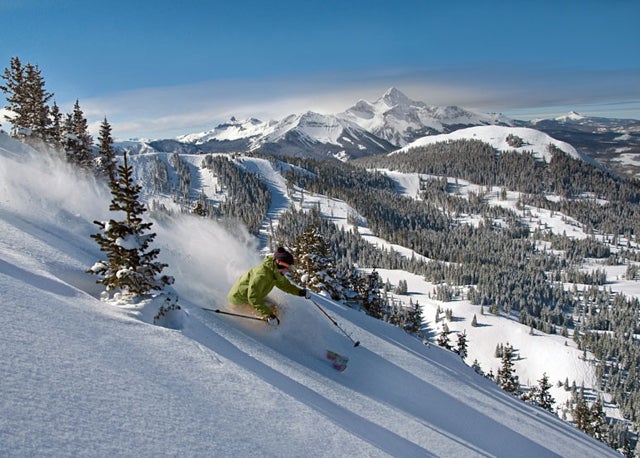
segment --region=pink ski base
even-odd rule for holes
[[[348,358],[329,350],[327,350],[326,354],[326,358],[332,363],[332,367],[341,372],[345,370],[347,367]]]

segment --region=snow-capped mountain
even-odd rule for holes
[[[254,118],[239,121],[233,116],[228,122],[220,124],[214,128],[205,132],[189,134],[177,137],[178,141],[186,143],[193,143],[197,145],[205,144],[210,141],[233,141],[243,139],[247,139],[260,136],[266,131],[273,122],[267,123]]]
[[[253,140],[251,150],[278,154],[298,156],[314,156],[322,158],[333,157],[343,160],[353,159],[367,155],[383,153],[393,149],[393,145],[371,133],[354,123],[336,116],[319,114],[309,111],[300,115],[291,115],[277,123],[270,125],[263,135]]]
[[[342,160],[354,159],[366,155],[383,153],[392,150],[394,146],[352,122],[333,115],[325,115],[309,111],[302,114],[290,115],[279,121],[264,122],[253,118],[238,121],[234,118],[208,131],[181,136],[174,140],[162,140],[151,142],[150,146],[159,151],[175,150],[179,148],[184,152],[209,152],[250,151],[291,156],[314,157],[319,159],[336,158]]]
[[[412,100],[392,86],[381,98],[372,103],[362,100],[344,112],[334,115],[327,115],[309,111],[302,114],[292,114],[279,121],[263,121],[253,118],[238,121],[235,117],[207,131],[183,135],[176,138],[143,142],[137,147],[131,142],[118,146],[142,152],[157,151],[185,153],[210,152],[250,151],[293,156],[314,157],[319,159],[334,158],[345,160],[392,151],[418,138],[428,135],[450,132],[463,127],[494,124],[510,125],[510,120],[499,115],[478,113],[454,106],[439,107]]]
[[[567,113],[556,117],[552,119],[536,119],[531,121],[531,125],[559,123],[560,124],[570,125],[570,124],[583,126],[594,131],[605,128],[614,129],[621,131],[640,132],[640,120],[630,119],[607,118],[605,117],[585,116],[575,111],[571,111]]]
[[[310,112],[290,115],[281,120],[263,121],[253,118],[238,120],[234,118],[207,131],[184,135],[177,138],[146,141],[117,142],[116,147],[134,152],[175,152],[183,154],[226,152],[253,152],[323,159],[334,158],[346,160],[393,151],[426,136],[446,134],[470,127],[483,126],[527,127],[545,133],[557,141],[568,143],[584,158],[589,158],[622,175],[640,176],[640,165],[635,158],[640,150],[640,121],[590,117],[574,112],[552,119],[540,119],[533,121],[512,120],[499,114],[480,113],[456,106],[430,106],[423,102],[411,100],[397,88],[392,87],[375,102],[360,101],[346,111],[333,115]]]
[[[374,102],[369,102],[361,100],[338,116],[351,121],[382,138],[397,146],[403,146],[421,137],[431,135],[451,132],[464,127],[495,124],[502,125],[511,125],[512,121],[498,114],[488,114],[471,111],[455,106],[430,106],[422,102],[412,100],[396,88],[392,86],[384,95]]]
[[[579,122],[584,120],[588,118],[574,111],[571,111],[568,113],[555,118],[556,121],[563,122],[570,122],[575,121]]]

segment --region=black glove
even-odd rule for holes
[[[311,298],[310,293],[309,291],[303,288],[303,289],[300,290],[298,294],[301,297],[306,297],[304,298],[309,299]]]

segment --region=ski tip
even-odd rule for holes
[[[347,364],[349,360],[348,358],[330,350],[326,350],[326,358],[330,361],[333,368],[341,372],[342,372],[347,368]]]

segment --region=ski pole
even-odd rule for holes
[[[354,343],[354,347],[358,347],[361,343],[359,341],[355,341],[345,330],[341,328],[337,321],[332,318],[317,302],[312,299],[310,299],[313,304],[335,325],[338,329]]]
[[[247,315],[234,313],[220,310],[221,309],[216,309],[214,312],[216,313],[243,318],[261,321],[267,321],[265,320],[267,319],[258,317]]]

